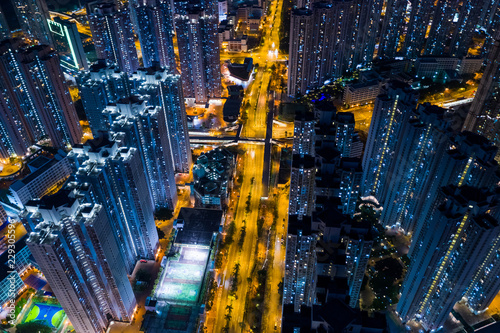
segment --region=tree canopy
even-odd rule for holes
[[[35,333],[33,332],[42,333],[50,333],[52,332],[52,328],[47,325],[44,321],[34,321],[25,323],[16,326],[16,333]]]

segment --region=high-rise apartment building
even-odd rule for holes
[[[99,1],[87,3],[87,14],[98,59],[105,59],[117,64],[120,69],[126,73],[131,74],[137,70],[139,63],[134,38],[134,32],[129,11],[126,7],[118,9],[114,3]]]
[[[432,182],[428,182],[427,187],[423,191],[425,194],[424,199],[417,201],[417,205],[415,209],[416,214],[413,217],[414,232],[416,235],[425,223],[428,212],[432,209],[432,204],[439,190],[439,186],[444,186],[450,184],[461,186],[466,185],[494,190],[499,180],[498,167],[495,161],[495,156],[498,150],[485,137],[469,132],[463,132],[455,136],[447,152],[441,156],[441,160],[433,169]],[[410,248],[409,256],[411,257],[413,248]]]
[[[485,42],[483,46],[483,51],[482,55],[486,58],[488,53],[491,49],[499,32],[500,26],[500,1],[487,1],[488,3],[486,7],[482,7],[487,9],[483,11],[484,17],[482,26],[486,29],[486,38]]]
[[[345,253],[346,257],[347,274],[347,278],[349,289],[349,306],[353,308],[359,307],[359,298],[366,269],[374,243],[374,236],[369,223],[363,222],[353,222],[351,225],[347,226],[346,249]]]
[[[34,140],[32,140],[32,134],[27,127],[26,120],[22,113],[19,112],[15,104],[14,98],[9,94],[4,82],[0,82],[2,89],[0,92],[0,158],[7,159],[12,156],[24,156],[27,152],[29,147]]]
[[[350,112],[336,113],[333,123],[334,128],[335,127],[337,149],[338,149],[342,157],[353,157],[352,153],[355,134],[355,121],[354,114]]]
[[[354,0],[339,1],[299,2],[296,8],[292,10],[290,28],[288,92],[289,96],[303,95],[309,89],[321,86],[328,80],[338,78],[350,71],[360,67],[370,65],[374,55],[379,22],[382,9],[382,1],[378,0],[362,1]]]
[[[293,304],[294,308],[294,312],[300,312],[302,304],[310,306],[315,303],[316,273],[316,251],[317,235],[311,231],[311,217],[306,217],[302,218],[296,215],[290,215],[288,221],[288,226],[286,246],[285,273],[283,287],[283,304]]]
[[[464,124],[464,129],[470,131],[482,134],[494,143],[497,147],[500,146],[500,130],[497,119],[500,114],[500,104],[499,100],[500,88],[500,82],[499,78],[500,70],[500,39],[497,39],[494,44],[489,54],[486,67],[482,77],[475,96],[470,108]]]
[[[52,46],[53,42],[48,25],[48,20],[50,20],[49,12],[45,0],[12,0],[17,18],[21,26],[21,30],[24,32],[25,36],[36,41],[40,44],[47,44]]]
[[[449,36],[452,32],[451,29],[454,24],[452,19],[457,11],[457,5],[458,1],[445,1],[439,0],[436,7],[432,9],[434,1],[425,0],[422,2],[427,2],[429,3],[428,8],[421,8],[426,11],[426,13],[417,15],[416,18],[421,20],[420,23],[424,25],[422,29],[416,29],[420,33],[426,30],[432,15],[432,22],[426,44],[424,39],[420,39],[414,44],[422,46],[417,51],[412,54],[413,57],[421,55],[421,52],[425,45],[425,55],[440,55],[445,54],[449,40]]]
[[[406,24],[406,19],[407,1],[395,0],[388,0],[385,5],[385,12],[382,21],[382,26],[380,34],[380,39],[377,57],[384,59],[391,59],[396,56],[401,46],[400,36],[404,35]]]
[[[55,49],[60,57],[61,65],[66,72],[72,74],[78,73],[81,70],[88,70],[88,65],[86,55],[84,51],[82,41],[76,23],[67,20],[63,20],[56,16],[54,19],[48,21],[48,25],[53,39]]]
[[[83,135],[72,99],[61,68],[59,58],[55,51],[47,46],[34,46],[19,54],[18,61],[19,66],[24,74],[25,84],[29,90],[25,94],[29,92],[35,108],[38,112],[42,125],[46,132],[49,139],[54,147],[62,147],[80,143]]]
[[[378,199],[384,195],[386,179],[392,177],[389,173],[390,166],[394,158],[394,154],[402,126],[408,119],[411,112],[415,109],[417,101],[417,93],[405,83],[393,80],[386,84],[382,94],[378,96],[375,102],[371,123],[363,160],[363,168],[362,195],[373,195]]]
[[[361,189],[361,183],[363,175],[361,164],[361,159],[346,157],[340,159],[337,169],[337,174],[339,175],[340,185],[339,196],[342,203],[342,213],[351,216],[356,212],[356,204],[359,198]]]
[[[389,59],[399,56],[414,59],[422,55],[428,55],[439,56],[445,54],[456,57],[466,57],[469,49],[472,45],[472,40],[479,26],[487,35],[486,48],[497,29],[495,17],[498,13],[498,1],[473,0],[462,1],[454,0],[448,1],[418,0],[409,2],[404,0],[389,0],[386,4],[381,33],[378,54],[380,58]]]
[[[292,215],[297,215],[299,219],[305,216],[311,216],[314,209],[315,176],[316,170],[314,157],[307,155],[300,155],[294,154],[292,160],[292,165],[290,189],[290,194],[289,213]]]
[[[51,145],[55,147],[66,147],[81,142],[82,132],[74,106],[60,66],[58,55],[50,47],[40,45],[25,49],[21,46],[21,41],[16,39],[0,42],[0,74],[2,89],[0,97],[1,112],[6,116],[0,119],[0,128],[6,135],[1,141],[2,149],[10,154],[24,155],[28,146],[34,143],[44,140],[50,140]]]
[[[452,184],[460,186],[465,185],[480,187],[493,188],[498,180],[498,169],[494,160],[497,149],[485,137],[466,131],[458,134],[454,124],[453,112],[428,104],[422,104],[416,111],[408,122],[403,127],[389,172],[391,176],[386,184],[387,188],[384,196],[380,198],[380,202],[385,206],[380,220],[386,225],[397,225],[409,233],[417,232],[423,223],[440,187]]]
[[[111,141],[105,135],[96,139],[87,141],[83,146],[76,147],[69,153],[69,158],[73,160],[75,171],[74,180],[78,183],[88,183],[92,185],[92,199],[97,203],[103,205],[114,228],[116,238],[128,272],[132,270],[136,261],[141,258],[148,259],[155,258],[158,245],[158,236],[155,225],[153,213],[154,207],[150,189],[141,159],[140,152],[135,148],[119,147],[117,142]]]
[[[180,173],[188,173],[192,163],[192,159],[187,122],[187,116],[185,108],[183,90],[184,86],[180,86],[183,82],[180,76],[172,74],[168,69],[152,68],[138,70],[131,78],[134,93],[138,94],[147,99],[149,105],[161,108],[165,118],[166,131],[170,144],[169,148],[175,172]]]
[[[128,75],[124,72],[120,71],[115,65],[107,65],[105,61],[99,61],[91,66],[89,70],[81,73],[77,79],[78,86],[84,110],[94,137],[99,137],[99,131],[106,131],[110,129],[107,127],[102,114],[103,111],[109,103],[114,103],[120,99],[128,97],[131,93],[131,89]]]
[[[310,85],[309,76],[312,47],[313,15],[312,10],[304,8],[300,8],[298,9],[292,9],[290,24],[290,31],[289,54],[290,55],[288,71],[288,96],[304,95]]]
[[[29,248],[69,319],[77,332],[102,333],[106,331],[110,321],[119,321],[130,322],[136,306],[136,302],[120,252],[119,247],[113,235],[113,226],[108,219],[104,207],[100,205],[87,203],[78,205],[74,217],[67,217],[57,221],[46,222],[42,221],[29,236],[27,243]]]
[[[434,5],[435,0],[415,0],[411,2],[408,20],[409,19],[406,32],[404,35],[404,42],[402,52],[403,55],[411,59],[414,59],[422,55],[425,47],[427,29],[435,8]],[[447,17],[445,18],[449,20],[451,18]],[[400,34],[398,38],[402,37]],[[439,12],[435,16],[439,14]]]
[[[437,329],[443,325],[455,303],[461,299],[479,267],[488,255],[490,248],[499,236],[500,232],[498,221],[498,195],[483,189],[467,186],[459,187],[452,185],[442,188],[440,196],[433,204],[433,208],[429,212],[425,225],[414,239],[413,246],[412,262],[403,283],[400,300],[397,306],[397,312],[403,321],[415,319],[421,322],[422,326],[427,330]]]
[[[293,154],[297,154],[308,155],[314,156],[315,136],[315,130],[316,120],[313,113],[307,112],[298,112],[295,117],[294,124],[293,152]]]
[[[173,34],[174,30],[173,23],[173,9],[170,1],[162,0],[145,0],[140,2],[134,9],[137,17],[138,34],[142,53],[143,67],[147,68],[152,66],[156,63],[163,67],[168,67],[174,72],[176,67],[173,40]]]
[[[141,154],[141,158],[147,177],[147,182],[150,187],[152,197],[155,207],[167,207],[171,209],[175,208],[177,201],[177,193],[175,183],[175,177],[172,156],[170,149],[170,139],[166,127],[165,114],[161,107],[148,106],[146,101],[138,98],[138,96],[130,96],[132,97],[122,99],[108,106],[103,112],[112,131],[116,133],[120,132],[124,133],[123,139],[126,146],[133,147],[137,149]]]
[[[175,10],[174,21],[176,29],[177,40],[179,52],[182,85],[185,98],[193,99],[198,103],[206,103],[211,98],[215,98],[220,97],[222,93],[220,63],[220,54],[218,32],[218,24],[217,1],[205,1],[202,7],[192,5],[184,1],[179,1],[174,2]]]
[[[435,173],[440,171],[433,168],[442,168],[442,157],[450,149],[452,133],[451,122],[452,118],[448,110],[426,103],[420,105],[402,126],[401,133],[394,151],[394,156],[388,172],[389,176],[386,185],[388,189],[384,191],[384,197],[377,198],[384,206],[381,218],[382,223],[389,226],[398,225],[408,233],[412,233],[415,228],[415,214],[420,213],[415,211],[419,201],[431,194],[425,193],[426,186],[431,184],[434,178],[439,185],[436,189],[447,184],[441,183],[441,179],[435,179]],[[451,180],[446,178],[445,182]]]
[[[7,22],[4,11],[0,8],[0,38],[1,40],[12,37],[11,36],[11,34],[10,29]]]
[[[374,57],[376,42],[379,35],[379,29],[383,4],[383,0],[370,0],[368,1],[358,1],[356,6],[357,10],[356,16],[354,40],[354,47],[352,61],[352,68],[365,67],[370,65]]]
[[[495,241],[490,246],[486,257],[481,264],[479,268],[475,273],[464,297],[470,310],[474,313],[481,313],[486,311],[500,290],[500,255],[499,251],[500,245],[500,237],[497,237]]]

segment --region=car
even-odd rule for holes
[[[149,261],[142,259],[139,261],[142,263],[146,263]]]

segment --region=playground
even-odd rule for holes
[[[65,313],[63,309],[59,306],[49,305],[37,303],[38,304],[33,304],[30,310],[24,320],[24,323],[28,322],[41,320],[46,322],[52,327],[58,327],[61,323],[65,317]]]

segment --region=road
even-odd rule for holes
[[[233,244],[228,248],[226,263],[218,274],[222,277],[224,282],[218,291],[214,304],[214,309],[208,315],[208,319],[206,324],[208,332],[220,333],[228,323],[229,332],[248,332],[250,328],[244,324],[246,318],[244,318],[248,291],[257,287],[257,279],[255,273],[260,267],[253,271],[258,258],[263,259],[265,255],[265,248],[258,240],[257,221],[259,217],[259,207],[261,198],[264,151],[264,145],[259,143],[243,143],[239,145],[244,151],[237,167],[237,173],[243,175],[242,182],[238,198],[229,204],[236,227],[236,232]],[[253,81],[247,89],[242,105],[248,105],[248,117],[243,126],[241,137],[248,138],[264,139],[266,135],[266,122],[268,94],[268,89],[272,75],[271,69],[274,62],[281,60],[277,50],[279,43],[279,28],[281,21],[282,0],[275,0],[270,2],[271,9],[267,25],[263,32],[263,44],[260,49],[252,53],[254,63],[258,65],[258,70]],[[277,286],[283,276],[284,252],[279,243],[276,249],[276,238],[281,239],[283,228],[281,223],[280,229],[271,240],[270,250],[276,252],[274,267],[269,275],[267,297],[269,310],[264,318],[262,332],[273,332],[275,323],[281,316],[281,309],[277,292]],[[240,264],[238,289],[234,297],[230,297],[230,277],[236,263]],[[245,240],[241,249],[238,244],[242,228],[245,224],[246,230]],[[232,306],[231,317],[228,322],[226,315],[226,306]],[[247,214],[246,201],[250,195],[250,208]],[[280,214],[287,215],[288,203]]]
[[[233,215],[237,231],[234,238],[235,240],[229,248],[225,268],[218,274],[224,276],[224,285],[220,288],[216,305],[216,314],[215,322],[208,326],[209,332],[223,332],[223,328],[226,324],[226,306],[230,305],[233,307],[231,320],[229,324],[229,332],[238,332],[242,329],[238,324],[245,321],[243,317],[245,311],[246,299],[249,283],[247,279],[252,277],[252,271],[255,260],[255,251],[257,244],[257,223],[262,185],[261,181],[255,181],[262,177],[264,152],[264,145],[257,145],[253,144],[244,146],[247,154],[243,155],[238,167],[238,172],[243,174],[243,179],[237,204],[236,209]],[[236,297],[230,297],[230,277],[236,263],[240,263],[239,280],[240,282],[236,293]],[[246,236],[241,251],[238,244],[241,232],[241,226],[246,225]],[[246,202],[249,195],[251,196],[249,213],[246,212]],[[235,207],[236,202],[231,202],[230,206]]]
[[[286,230],[288,223],[288,203],[289,205],[288,190],[280,192],[278,200],[278,214],[276,230],[274,241],[270,245],[270,249],[273,253],[273,263],[268,282],[267,299],[267,305],[269,310],[265,319],[262,332],[273,332],[275,327],[280,328],[282,315],[280,301],[281,296],[278,292],[278,286],[284,277],[286,249],[284,245],[286,241]]]

